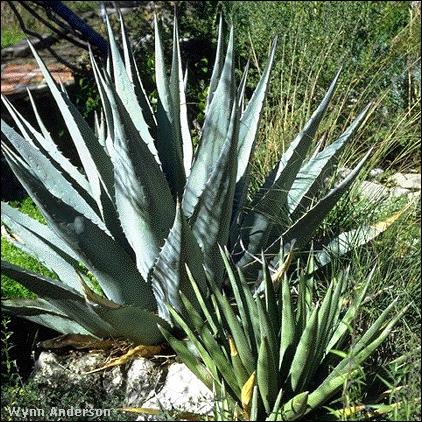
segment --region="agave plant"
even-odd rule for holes
[[[200,305],[200,311],[182,294],[182,300],[187,311],[184,317],[170,306],[170,311],[180,327],[184,330],[187,340],[179,340],[163,328],[166,338],[183,362],[210,388],[216,387],[222,398],[228,396],[237,407],[237,417],[242,420],[297,420],[320,406],[342,388],[345,382],[357,372],[361,363],[366,360],[385,339],[396,323],[406,312],[407,306],[390,319],[390,314],[395,305],[394,300],[360,338],[355,338],[348,352],[344,351],[351,325],[356,318],[362,305],[375,268],[357,289],[353,297],[349,298],[347,294],[349,279],[347,271],[332,280],[324,296],[319,301],[315,298],[312,277],[314,262],[312,253],[305,270],[296,272],[296,278],[289,278],[285,270],[274,283],[264,257],[262,261],[265,288],[263,294],[252,295],[242,270],[230,264],[228,252],[221,251],[231,285],[234,299],[234,304],[209,279],[211,295],[205,296],[191,275],[191,281]],[[290,255],[284,262],[286,271]]]
[[[7,99],[3,100],[19,131],[2,121],[3,151],[9,165],[45,217],[47,224],[43,225],[2,202],[2,219],[11,240],[17,247],[34,256],[58,276],[58,282],[7,263],[2,263],[3,272],[36,293],[40,299],[4,301],[4,309],[65,333],[89,333],[95,336],[123,337],[146,344],[158,343],[163,339],[157,325],[173,324],[166,303],[182,312],[180,291],[195,304],[196,298],[188,279],[186,265],[190,269],[201,292],[206,290],[205,272],[220,287],[225,278],[224,264],[220,257],[218,246],[226,246],[239,266],[247,268],[249,277],[257,273],[256,258],[262,250],[276,257],[283,239],[283,248],[306,247],[317,227],[357,176],[369,152],[345,180],[316,202],[316,195],[344,147],[365,119],[369,105],[340,137],[324,149],[306,158],[319,124],[327,108],[339,78],[337,74],[320,104],[274,168],[253,200],[249,201],[247,194],[253,153],[276,47],[274,41],[266,68],[249,102],[244,99],[247,70],[237,86],[234,74],[234,34],[231,28],[226,55],[223,46],[223,25],[220,19],[218,44],[199,147],[194,151],[188,120],[185,94],[186,80],[182,67],[177,25],[175,20],[171,72],[169,78],[165,62],[157,20],[155,24],[155,79],[157,87],[157,105],[154,111],[143,87],[122,20],[123,56],[119,51],[108,23],[111,57],[104,68],[91,56],[93,70],[102,102],[102,114],[95,129],[91,128],[71,102],[64,87],[57,84],[34,48],[30,46],[71,136],[81,163],[81,168],[76,167],[58,148],[37,111],[35,103],[30,96],[39,129],[34,128]]]

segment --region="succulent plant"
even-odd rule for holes
[[[196,293],[201,310],[197,310],[187,298],[182,295],[182,299],[187,312],[183,316],[170,306],[171,313],[186,336],[186,340],[179,340],[163,328],[167,340],[183,362],[210,388],[217,388],[217,397],[230,397],[235,407],[238,420],[296,420],[319,407],[341,389],[346,381],[354,376],[361,365],[386,338],[394,326],[406,311],[407,306],[391,317],[396,301],[392,302],[372,325],[359,337],[354,338],[349,350],[347,344],[349,331],[364,301],[375,267],[364,282],[356,286],[354,294],[350,299],[348,270],[332,279],[323,297],[315,299],[313,273],[314,257],[311,253],[306,267],[289,278],[286,271],[291,258],[290,254],[283,260],[285,269],[276,280],[272,279],[267,263],[262,256],[262,266],[265,288],[262,294],[252,295],[241,268],[232,266],[228,252],[221,251],[229,278],[234,299],[234,303],[209,280],[211,294],[205,297],[191,275],[191,281]]]
[[[336,141],[307,159],[314,135],[334,93],[339,74],[334,79],[321,103],[271,172],[252,201],[247,196],[253,154],[276,46],[274,41],[268,61],[253,95],[246,103],[245,97],[246,72],[237,87],[234,74],[234,34],[231,28],[226,55],[223,46],[223,25],[221,19],[215,64],[211,79],[205,117],[198,149],[194,151],[188,122],[185,92],[186,79],[182,70],[177,24],[175,20],[171,72],[168,76],[157,20],[155,27],[155,79],[158,91],[156,110],[152,107],[143,87],[122,20],[123,57],[120,53],[108,23],[111,55],[103,69],[91,54],[92,65],[102,102],[102,117],[93,130],[70,100],[63,86],[57,85],[34,48],[30,46],[71,136],[80,159],[81,169],[74,165],[57,147],[31,98],[39,129],[34,128],[14,107],[7,98],[3,100],[20,133],[2,121],[3,151],[9,165],[45,217],[48,224],[44,225],[2,203],[2,220],[14,244],[37,258],[58,277],[59,282],[30,272],[9,263],[2,263],[3,272],[39,295],[39,299],[4,301],[4,309],[63,332],[89,333],[95,336],[124,337],[147,345],[163,340],[157,324],[169,327],[174,324],[166,304],[181,312],[180,290],[195,306],[196,296],[187,277],[186,265],[192,273],[201,291],[206,291],[206,274],[220,287],[226,277],[219,251],[219,246],[227,246],[238,266],[247,268],[249,277],[258,274],[257,259],[262,251],[275,257],[286,247],[306,247],[317,227],[356,178],[369,152],[345,180],[319,200],[317,194],[343,148],[366,118],[369,105]]]

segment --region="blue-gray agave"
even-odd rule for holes
[[[255,258],[262,250],[277,255],[281,238],[285,249],[294,242],[299,247],[306,246],[316,228],[355,179],[365,162],[365,157],[346,179],[319,201],[311,202],[344,146],[364,121],[368,108],[363,111],[337,140],[305,161],[319,124],[334,93],[339,75],[335,77],[321,103],[270,174],[252,202],[248,203],[247,192],[251,169],[250,165],[275,53],[275,41],[258,85],[247,103],[244,98],[246,73],[237,87],[234,74],[234,34],[231,28],[226,55],[223,46],[223,26],[220,20],[218,44],[199,147],[194,153],[188,120],[185,93],[186,80],[182,68],[177,26],[175,21],[171,72],[168,77],[157,21],[155,27],[155,78],[158,92],[156,110],[152,108],[139,76],[124,26],[122,21],[123,55],[121,55],[108,24],[111,54],[106,67],[102,69],[91,55],[92,65],[102,102],[102,116],[95,130],[90,127],[69,99],[64,87],[56,84],[37,52],[31,48],[71,136],[82,165],[82,170],[70,162],[57,147],[39,116],[35,104],[31,98],[39,129],[34,128],[7,99],[3,99],[20,133],[2,121],[3,142],[2,149],[8,163],[46,219],[47,225],[41,224],[6,204],[2,204],[2,219],[15,245],[34,256],[55,273],[61,283],[3,262],[2,271],[38,294],[39,300],[4,301],[5,309],[65,333],[89,333],[95,336],[124,337],[147,345],[163,340],[156,323],[173,324],[166,304],[181,312],[180,291],[194,303],[196,297],[188,280],[186,266],[190,269],[201,291],[206,290],[205,273],[219,286],[224,280],[224,265],[219,253],[219,245],[227,246],[239,266],[254,270]],[[94,292],[90,279],[79,272],[80,263],[91,273],[101,288],[101,292]]]

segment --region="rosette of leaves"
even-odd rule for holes
[[[2,150],[9,165],[45,218],[47,225],[42,224],[6,204],[2,203],[2,222],[13,244],[38,259],[58,277],[58,282],[8,263],[1,263],[4,273],[33,291],[39,298],[35,300],[8,300],[3,303],[4,309],[65,333],[88,333],[94,336],[122,337],[144,344],[158,343],[163,339],[157,324],[173,324],[167,303],[181,312],[180,291],[195,304],[196,298],[186,272],[188,266],[202,292],[206,290],[205,271],[219,287],[225,279],[225,269],[219,253],[219,246],[226,246],[234,256],[238,265],[247,267],[251,274],[257,271],[254,258],[263,250],[276,256],[281,238],[286,248],[294,242],[300,248],[307,245],[317,227],[356,178],[369,152],[347,178],[323,197],[311,203],[344,147],[365,119],[368,106],[339,138],[324,149],[307,158],[315,133],[333,95],[339,75],[335,78],[318,107],[284,154],[252,201],[247,198],[252,158],[275,52],[275,42],[260,80],[251,98],[245,99],[246,69],[240,83],[236,84],[234,73],[234,33],[230,31],[227,50],[224,55],[223,25],[220,21],[216,59],[210,83],[205,119],[198,148],[194,151],[187,113],[185,90],[187,81],[182,67],[177,25],[175,20],[171,70],[169,74],[165,63],[159,28],[155,21],[155,80],[157,87],[156,108],[152,107],[143,87],[122,20],[123,55],[119,51],[109,24],[110,56],[105,66],[101,66],[91,54],[92,67],[102,102],[102,114],[93,130],[70,100],[64,86],[58,85],[31,44],[32,51],[79,155],[81,166],[77,167],[58,149],[30,96],[39,128],[33,127],[5,97],[4,104],[15,122],[17,131],[2,120]]]
[[[359,371],[360,366],[386,338],[394,326],[406,312],[407,306],[391,317],[396,301],[392,302],[368,329],[350,343],[350,329],[364,301],[374,270],[369,275],[355,290],[351,298],[347,293],[350,289],[348,271],[332,279],[323,297],[317,300],[314,293],[313,271],[315,263],[311,254],[306,268],[289,277],[285,274],[291,257],[287,256],[284,265],[285,270],[276,280],[272,279],[264,257],[262,268],[265,288],[262,294],[252,295],[241,268],[232,266],[228,253],[221,251],[231,285],[233,301],[209,280],[211,293],[205,296],[191,275],[191,282],[197,296],[200,310],[193,306],[189,299],[182,295],[185,311],[183,316],[170,306],[170,310],[175,320],[182,329],[186,339],[181,341],[162,327],[164,335],[181,360],[211,389],[215,388],[217,396],[232,401],[224,407],[234,410],[238,420],[251,420],[286,421],[300,419],[326,402],[342,389],[345,383]]]

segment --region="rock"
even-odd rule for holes
[[[89,382],[93,384],[98,384],[98,388],[102,388],[103,383],[110,389],[118,390],[123,384],[121,369],[120,367],[114,368],[110,371],[92,374],[85,374],[89,371],[103,365],[107,356],[102,352],[94,352],[88,353],[74,352],[63,354],[58,354],[48,351],[42,351],[36,361],[32,376],[32,380],[41,387],[46,387],[60,390],[64,388],[68,389],[81,387],[84,383]]]
[[[372,179],[374,179],[378,177],[384,173],[384,170],[380,168],[375,168],[371,170],[370,169],[369,176]]]
[[[396,186],[406,189],[417,190],[421,190],[421,174],[415,173],[396,173],[387,180]]]
[[[390,194],[390,190],[381,184],[376,182],[367,181],[363,181],[360,186],[360,194],[366,198],[371,201],[378,201],[387,198]]]
[[[169,366],[167,375],[163,387],[155,396],[143,403],[142,407],[149,408],[159,409],[160,407],[167,410],[177,409],[177,410],[199,414],[207,414],[211,412],[213,408],[213,394],[185,365],[180,363],[174,363]],[[161,420],[154,417],[143,415],[136,420]]]
[[[125,401],[125,405],[129,407],[135,407],[139,406],[151,396],[156,391],[163,374],[163,370],[158,368],[152,361],[145,358],[137,358],[132,362],[128,371],[127,372]]]
[[[124,365],[86,375],[86,372],[104,365],[107,358],[107,352],[77,352],[73,351],[56,353],[49,351],[42,351],[37,359],[31,379],[42,401],[48,406],[51,390],[57,396],[66,396],[71,392],[76,397],[84,398],[83,406],[95,408],[99,405],[97,397],[112,397],[115,407],[142,407],[167,410],[177,410],[205,415],[213,410],[213,394],[184,364],[178,363],[173,360],[164,364],[162,360],[141,358],[135,358]],[[141,415],[138,420],[163,420],[163,416],[155,416]]]
[[[407,189],[400,187],[390,188],[390,197],[395,198],[401,197],[402,196],[407,195],[413,193],[408,189]]]

